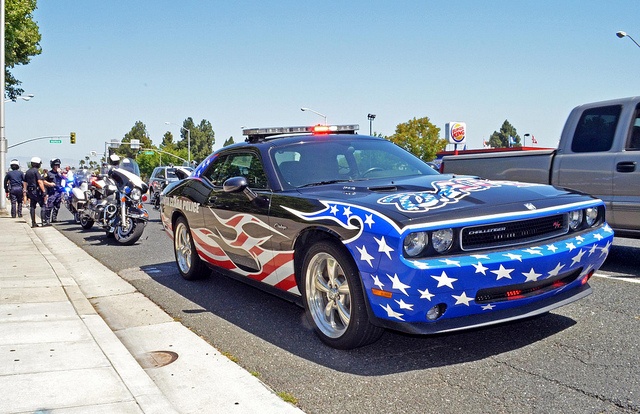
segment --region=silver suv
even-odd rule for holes
[[[152,173],[148,182],[150,195],[152,200],[157,196],[168,183],[179,180],[176,174],[176,167],[168,166],[161,166],[155,168]],[[190,167],[180,167],[181,169],[185,169],[189,171],[194,170]]]

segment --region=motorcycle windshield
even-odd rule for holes
[[[119,187],[123,187],[125,185],[133,186],[137,187],[141,189],[142,193],[145,193],[148,189],[147,184],[138,176],[127,170],[120,168],[115,168],[110,171],[109,175],[116,181]]]

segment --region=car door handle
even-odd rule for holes
[[[619,162],[616,166],[616,171],[622,173],[627,173],[634,172],[636,169],[636,162],[632,161],[627,161],[623,162]]]
[[[207,199],[207,204],[210,205],[215,205],[217,201],[217,196],[212,196]]]

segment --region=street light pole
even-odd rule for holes
[[[188,166],[191,166],[191,152],[190,147],[191,149],[190,142],[190,130],[184,127],[177,124],[172,123],[167,121],[165,121],[165,124],[168,125],[173,125],[178,126],[182,129],[180,130],[184,130],[187,132],[188,144]]]
[[[620,38],[628,37],[631,40],[640,48],[640,44],[637,42],[629,35],[626,32],[622,31],[618,31],[616,34],[617,37]]]
[[[25,101],[28,101],[32,99],[35,95],[33,94],[30,94],[26,95],[22,95],[17,97],[16,99],[21,99]],[[9,99],[5,99],[4,102],[10,102],[13,100]]]
[[[370,123],[370,131],[369,135],[372,135],[372,124],[373,120],[377,117],[375,116],[377,115],[369,113],[368,116],[367,116]]]
[[[306,107],[303,107],[302,106],[301,111],[309,111],[314,113],[324,118],[324,124],[325,126],[329,124],[327,124],[327,119],[326,115],[320,113],[312,109]]]
[[[5,133],[5,60],[5,0],[0,0],[0,73],[0,81],[3,100],[0,103],[0,180],[1,184],[0,191],[0,211],[4,211],[6,208],[6,195],[4,187],[4,182],[6,171],[6,163],[7,143]]]

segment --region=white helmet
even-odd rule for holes
[[[30,162],[33,163],[37,164],[41,164],[42,162],[40,158],[38,157],[33,157]]]
[[[19,167],[19,161],[17,159],[13,159],[12,161],[11,159],[10,166],[14,166],[14,165]]]
[[[109,164],[116,166],[120,163],[120,157],[116,154],[111,154],[109,157]]]

